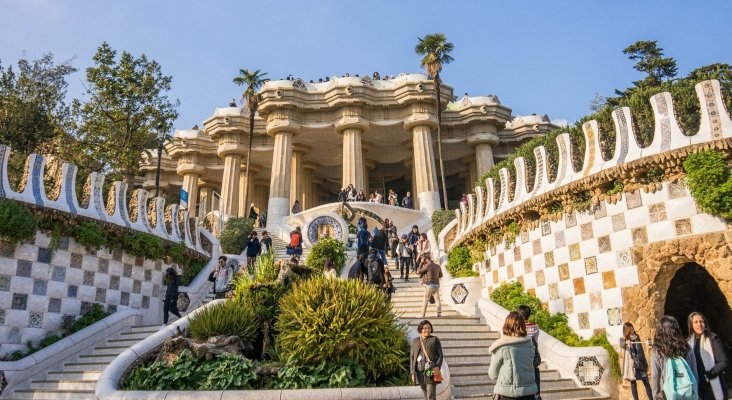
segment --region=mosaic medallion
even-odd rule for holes
[[[466,288],[463,283],[453,285],[451,292],[451,296],[453,300],[454,304],[463,304],[467,298],[469,294],[468,290]]]
[[[320,237],[325,235],[337,239],[335,240],[340,240],[343,232],[340,224],[336,219],[330,216],[321,216],[314,219],[308,226],[307,232],[310,243],[316,244]]]
[[[604,369],[598,361],[596,357],[580,357],[574,370],[575,375],[583,386],[599,385]]]

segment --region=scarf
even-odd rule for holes
[[[716,363],[715,363],[711,341],[707,335],[702,335],[700,339],[700,355],[702,359],[705,371],[708,371],[714,367]],[[710,380],[710,385],[713,391],[715,399],[722,400],[724,397],[720,383],[719,377]],[[688,342],[693,352],[694,351],[695,339],[693,333]],[[700,375],[699,380],[706,379],[706,378]]]

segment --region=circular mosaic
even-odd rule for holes
[[[322,237],[330,237],[339,240],[341,240],[343,233],[340,223],[334,218],[330,216],[320,216],[311,221],[308,226],[307,233],[310,243],[315,244]]]

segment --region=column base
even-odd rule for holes
[[[418,195],[419,200],[420,210],[428,212],[430,215],[435,211],[441,209],[440,197],[438,192],[420,192]]]
[[[274,224],[279,224],[283,223],[285,218],[289,216],[290,212],[290,203],[289,198],[272,197],[268,199],[267,216],[267,225]]]

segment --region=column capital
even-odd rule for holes
[[[409,131],[416,127],[421,126],[425,126],[431,129],[436,129],[438,125],[437,119],[430,114],[422,113],[418,114],[412,114],[405,120],[404,124],[404,128]]]
[[[478,133],[474,133],[467,137],[467,143],[471,145],[488,144],[494,146],[498,144],[499,140],[498,136],[496,134],[488,132],[480,132]]]
[[[183,176],[188,174],[203,175],[205,172],[205,168],[199,165],[187,163],[182,163],[177,166],[176,172],[179,176]]]
[[[295,136],[301,132],[301,125],[297,122],[296,113],[296,109],[280,107],[273,110],[269,113],[267,120],[266,131],[268,135],[273,136],[281,132],[288,132]]]
[[[303,168],[308,170],[315,171],[320,165],[314,162],[310,161],[307,161],[303,162]]]
[[[249,167],[249,171],[252,173],[258,173],[262,171],[263,170],[263,166],[256,164],[250,164]],[[240,172],[245,174],[246,170],[246,163],[241,163],[240,168]]]
[[[294,143],[292,146],[292,152],[296,152],[301,154],[304,155],[310,153],[312,149],[312,147],[304,144],[298,143]]]
[[[369,121],[361,116],[345,116],[338,120],[335,124],[335,128],[336,132],[342,134],[345,130],[350,129],[360,129],[361,133],[366,132],[369,128]]]

